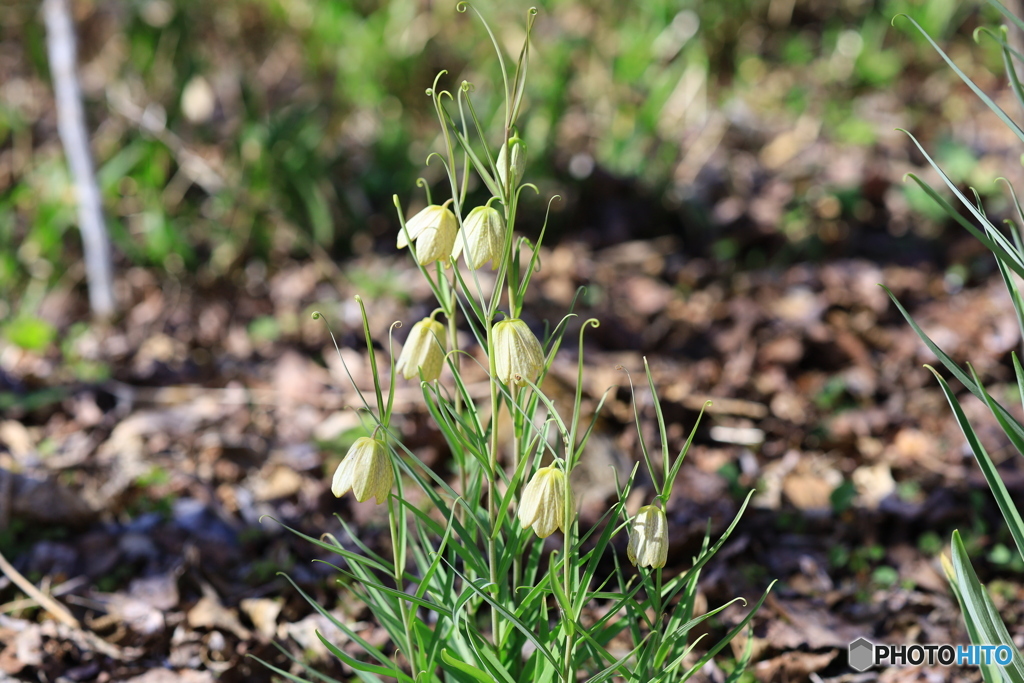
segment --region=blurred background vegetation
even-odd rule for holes
[[[898,180],[915,160],[896,125],[913,130],[957,180],[991,192],[992,163],[1008,148],[972,123],[959,83],[915,33],[889,25],[898,12],[913,15],[984,88],[997,83],[1000,57],[991,41],[972,42],[971,29],[999,21],[991,7],[945,0],[755,0],[614,2],[610,0],[546,0],[540,7],[522,135],[530,145],[529,173],[545,195],[562,194],[554,221],[554,233],[604,246],[627,240],[676,233],[686,251],[753,267],[841,253],[888,259],[932,258],[944,224],[924,198]],[[138,265],[202,288],[228,286],[266,275],[283,261],[313,257],[329,268],[350,254],[392,249],[397,226],[391,196],[396,192],[408,208],[424,201],[413,182],[421,174],[437,185],[441,168],[422,164],[437,143],[438,127],[425,92],[439,69],[449,69],[441,84],[453,90],[464,79],[474,82],[477,111],[494,113],[496,68],[491,46],[475,19],[446,2],[354,0],[134,0],[126,2],[76,1],[82,83],[108,221],[121,272]],[[45,295],[59,284],[79,286],[83,278],[72,191],[58,138],[41,23],[35,1],[9,0],[0,7],[0,315],[8,341],[25,348],[45,348],[57,332],[37,314]],[[518,52],[527,5],[480,1],[507,52]],[[522,228],[535,231],[544,203],[535,201]]]

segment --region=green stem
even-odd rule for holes
[[[513,480],[519,465],[519,452],[520,420],[516,415],[518,411],[514,408],[518,403],[519,387],[513,382],[511,385],[511,390],[513,409],[512,449],[511,462],[511,469]],[[517,590],[521,573],[521,559],[519,553],[516,553],[513,562],[513,566],[511,580],[511,597],[514,605],[516,604]],[[512,495],[514,501],[518,502],[518,490],[515,490]],[[515,487],[518,489],[518,483]]]
[[[404,583],[403,576],[407,548],[405,535],[406,523],[404,510],[399,520],[394,508],[393,499],[388,499],[389,523],[391,530],[394,576],[396,588],[404,592]],[[415,678],[419,677],[419,668],[413,642],[411,621],[412,617],[412,612],[415,608],[412,604],[408,604],[403,600],[399,600],[398,605],[403,624],[406,648],[404,655]],[[400,475],[396,480],[397,499],[403,499],[403,493]]]
[[[498,591],[497,535],[494,531],[497,523],[497,505],[499,498],[497,490],[497,459],[499,446],[498,421],[500,407],[498,383],[492,331],[494,326],[489,324],[487,331],[487,345],[491,380],[490,384],[491,398],[491,441],[488,472],[488,516],[489,520],[488,551],[489,578],[496,591]],[[498,611],[491,609],[492,635],[495,647],[500,641]],[[500,592],[496,592],[495,598],[500,598]]]
[[[568,622],[575,619],[571,611],[565,615],[566,622],[566,636],[563,665],[564,683],[576,683],[576,672],[573,659],[575,640],[575,625],[569,626]],[[570,554],[571,548],[572,522],[565,529],[563,536],[563,584],[567,596],[573,596]],[[568,513],[570,501],[566,494],[563,515]],[[569,488],[569,478],[567,472],[565,483],[567,495]]]

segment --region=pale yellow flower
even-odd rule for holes
[[[395,366],[395,371],[406,379],[413,379],[421,376],[426,381],[436,380],[441,372],[445,353],[446,335],[444,324],[428,317],[416,323],[412,328]]]
[[[517,514],[523,530],[532,526],[538,537],[545,538],[553,533],[557,529],[565,531],[565,495],[569,496],[570,521],[575,514],[575,506],[571,487],[567,486],[565,474],[557,467],[544,467],[539,469],[524,489]]]
[[[504,383],[514,382],[519,386],[525,386],[527,380],[534,381],[541,372],[544,362],[543,350],[539,342],[526,323],[520,319],[504,319],[493,326],[493,344],[495,356],[495,366],[498,379]]]
[[[509,140],[507,148],[502,146],[496,162],[496,166],[499,178],[502,185],[514,191],[523,175],[526,162],[526,144],[519,137],[514,137]],[[506,173],[506,163],[508,163],[512,178],[511,186],[507,183]],[[509,148],[511,152],[510,162],[506,161]]]
[[[465,260],[468,267],[475,270],[479,268],[488,261],[492,261],[492,269],[498,269],[505,241],[505,222],[500,212],[492,207],[484,205],[472,209],[464,221],[462,231],[457,235],[452,255],[456,258],[465,251]]]
[[[368,437],[360,437],[350,448],[335,472],[332,483],[332,493],[337,497],[341,497],[351,489],[358,502],[364,502],[374,496],[378,505],[386,500],[391,490],[394,475],[386,445],[380,440]]]
[[[455,216],[445,205],[429,205],[407,221],[404,230],[400,230],[397,241],[397,248],[405,248],[411,239],[416,245],[416,259],[423,266],[440,260],[447,266],[447,261],[452,252],[458,228],[458,222]]]
[[[645,566],[653,568],[661,568],[665,566],[667,559],[668,546],[667,523],[665,512],[659,507],[652,505],[641,507],[634,519],[627,549],[628,558],[633,565]]]

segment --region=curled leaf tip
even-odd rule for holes
[[[465,13],[469,8],[469,3],[464,1],[459,1],[456,6],[456,11],[460,13]]]
[[[898,14],[894,15],[892,20],[891,21],[891,25],[895,27],[895,22],[898,18],[902,17],[910,19],[910,16],[904,13],[896,13]]]
[[[315,320],[319,320],[322,316],[322,314],[318,311],[313,311],[311,315],[312,319]]]

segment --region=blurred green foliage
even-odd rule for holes
[[[412,184],[420,172],[436,184],[441,168],[421,166],[434,146],[415,142],[437,133],[429,100],[422,94],[440,68],[450,69],[442,83],[452,89],[465,78],[477,86],[472,96],[486,124],[496,105],[491,66],[490,47],[452,3],[425,3],[414,0],[140,0],[90,3],[79,18],[85,94],[108,224],[121,261],[195,276],[201,285],[236,275],[249,260],[275,261],[321,250],[334,257],[390,241],[396,227],[390,195],[397,192],[406,204],[423,201]],[[895,38],[888,22],[896,13],[907,12],[945,43],[978,8],[950,0],[767,0],[614,2],[610,0],[548,0],[537,3],[541,10],[522,134],[531,148],[531,175],[542,178],[542,191],[566,194],[595,168],[642,185],[674,207],[688,192],[683,162],[715,111],[749,111],[762,120],[792,122],[805,115],[820,119],[823,135],[843,145],[871,146],[879,132],[855,112],[859,95],[894,86],[912,63],[919,69],[937,59],[904,34]],[[81,281],[74,197],[52,121],[44,38],[32,3],[16,3],[4,11],[0,39],[18,46],[20,57],[0,79],[44,96],[0,97],[0,318],[12,318],[2,329],[11,342],[32,349],[53,339],[34,316],[42,296],[63,278]],[[518,44],[526,5],[481,1],[503,47]],[[779,228],[796,241],[807,236],[807,219],[797,205]],[[946,166],[969,178],[972,162],[968,151],[950,148]],[[973,55],[990,66],[1000,64],[993,45],[984,43]],[[735,244],[720,243],[717,258],[735,257]]]

